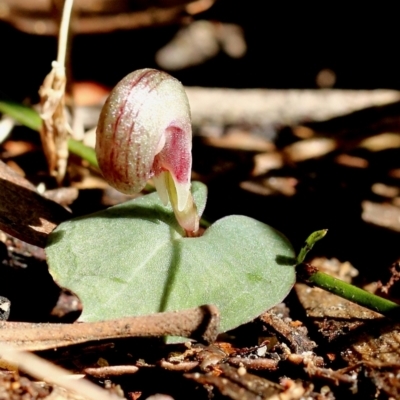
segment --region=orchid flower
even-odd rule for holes
[[[192,235],[198,230],[199,218],[190,190],[191,184],[190,180],[192,163],[192,137],[190,109],[187,97],[182,84],[167,73],[152,69],[142,69],[131,73],[121,80],[111,92],[101,112],[97,129],[96,150],[99,166],[107,182],[116,189],[127,194],[139,193],[145,186],[148,180],[152,178],[158,193],[165,206],[170,202],[178,222],[188,235]]]

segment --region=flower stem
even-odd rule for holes
[[[304,263],[297,266],[298,276],[298,280],[302,281],[312,286],[318,287],[336,295],[388,317],[399,319],[400,317],[400,305],[391,301],[375,295],[353,285],[331,276],[325,273],[321,272],[315,267],[309,264]]]
[[[67,49],[68,39],[68,35],[70,24],[70,20],[73,4],[73,0],[65,0],[61,23],[60,27],[59,38],[58,48],[57,61],[60,66],[65,66],[65,61]]]

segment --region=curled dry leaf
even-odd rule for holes
[[[42,86],[39,91],[41,107],[40,115],[43,121],[42,127],[40,133],[44,152],[48,163],[50,174],[55,177],[58,183],[62,181],[65,175],[68,155],[68,147],[67,143],[68,135],[72,132],[68,122],[65,107],[65,96],[66,76],[64,66],[53,60],[51,72],[45,78]]]

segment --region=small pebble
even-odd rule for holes
[[[0,296],[0,321],[4,321],[8,319],[10,312],[11,303],[7,298]]]

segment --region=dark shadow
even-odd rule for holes
[[[60,230],[54,231],[48,236],[46,247],[57,243],[61,241],[65,235],[65,230],[64,232],[61,228]]]
[[[179,232],[183,232],[177,223],[172,210],[160,204],[155,204],[151,207],[142,205],[135,200],[132,200],[116,206],[94,213],[76,218],[77,221],[96,218],[113,219],[119,219],[123,218],[130,219],[137,219],[146,220],[155,224],[159,224],[160,221],[170,226]]]
[[[203,305],[200,308],[203,314],[203,318],[201,322],[197,328],[192,334],[192,338],[193,338],[199,341],[209,343],[215,341],[216,336],[219,331],[219,320],[220,322],[219,314],[215,306]]]
[[[2,255],[0,258],[0,296],[3,296],[10,300],[11,304],[9,320],[12,321],[35,322],[71,322],[79,316],[80,310],[76,309],[72,310],[70,306],[77,303],[75,297],[73,298],[57,285],[49,273],[47,265],[45,261],[13,251],[9,253],[5,245],[0,241],[0,252]]]
[[[103,203],[104,190],[93,188],[88,189],[80,189],[78,196],[69,207],[70,207],[75,218],[104,210],[106,207]]]
[[[304,124],[317,132],[323,133],[328,136],[331,135],[337,138],[345,137],[346,140],[363,139],[381,132],[400,132],[399,124],[400,106],[400,101],[391,103],[380,106],[373,106],[364,108],[353,112],[346,115],[337,117],[320,122],[316,122]]]
[[[285,256],[281,255],[277,255],[275,260],[278,265],[286,266],[290,266],[292,267],[297,263],[296,258],[292,257]]]
[[[170,240],[173,251],[166,281],[165,282],[163,292],[160,303],[159,311],[161,312],[166,311],[170,295],[173,291],[173,287],[175,282],[178,270],[180,266],[181,251],[180,246],[181,242],[172,238],[173,234],[172,229],[170,229]]]

